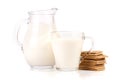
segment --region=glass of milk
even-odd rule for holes
[[[85,37],[84,33],[83,32],[79,32],[65,31],[54,31],[51,33],[52,39],[52,47],[55,58],[56,69],[61,70],[69,71],[70,69],[70,71],[73,70],[78,70],[79,65],[80,61],[80,54],[82,50],[83,42],[86,38],[90,39],[93,47],[93,41],[91,37]],[[90,51],[92,48],[91,46],[91,48]]]

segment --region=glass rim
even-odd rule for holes
[[[80,33],[84,34],[84,32],[78,31],[51,31],[51,33],[58,33],[56,32],[65,33]]]
[[[83,39],[85,39],[85,33],[80,31],[51,31],[50,34],[53,35],[51,34],[56,34],[63,33],[64,35],[64,33],[77,34],[81,34]]]

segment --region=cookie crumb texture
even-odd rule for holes
[[[97,71],[101,71],[105,70],[106,57],[108,56],[104,55],[102,51],[94,51],[90,52],[88,51],[84,51],[81,53],[81,57],[80,62],[82,63],[79,64],[79,68],[80,70],[84,70]]]

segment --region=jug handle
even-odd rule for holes
[[[20,25],[24,24],[29,24],[29,19],[30,18],[26,19],[20,23],[20,24],[18,27],[16,35],[17,44],[21,47],[21,51],[23,51],[23,44],[19,39],[20,31],[22,26]]]
[[[18,28],[16,37],[17,43],[21,48],[22,52],[23,50],[23,44],[19,39],[19,35],[21,27],[20,25]]]

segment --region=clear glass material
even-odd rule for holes
[[[22,50],[25,56],[25,58],[27,62],[30,66],[32,69],[32,70],[36,69],[40,69],[53,68],[53,67],[55,64],[54,57],[51,45],[51,40],[49,36],[49,35],[51,31],[55,31],[56,29],[54,19],[55,14],[57,10],[56,8],[52,8],[52,9],[45,10],[33,11],[28,12],[29,16],[29,17],[26,24],[27,24],[28,28],[24,38],[23,43],[21,43],[20,42],[18,39],[19,33],[20,31],[18,30],[17,38],[18,42],[19,43],[20,43],[22,48]]]
[[[51,33],[52,39],[52,46],[55,58],[56,68],[56,69],[60,70],[69,71],[74,70],[78,70],[79,65],[80,61],[80,54],[82,50],[83,43],[86,38],[89,38],[87,37],[85,37],[84,33],[80,32],[64,31],[54,31]],[[89,37],[90,41],[91,39],[91,41],[93,47],[93,42],[92,38]],[[91,46],[90,51],[92,48]]]

